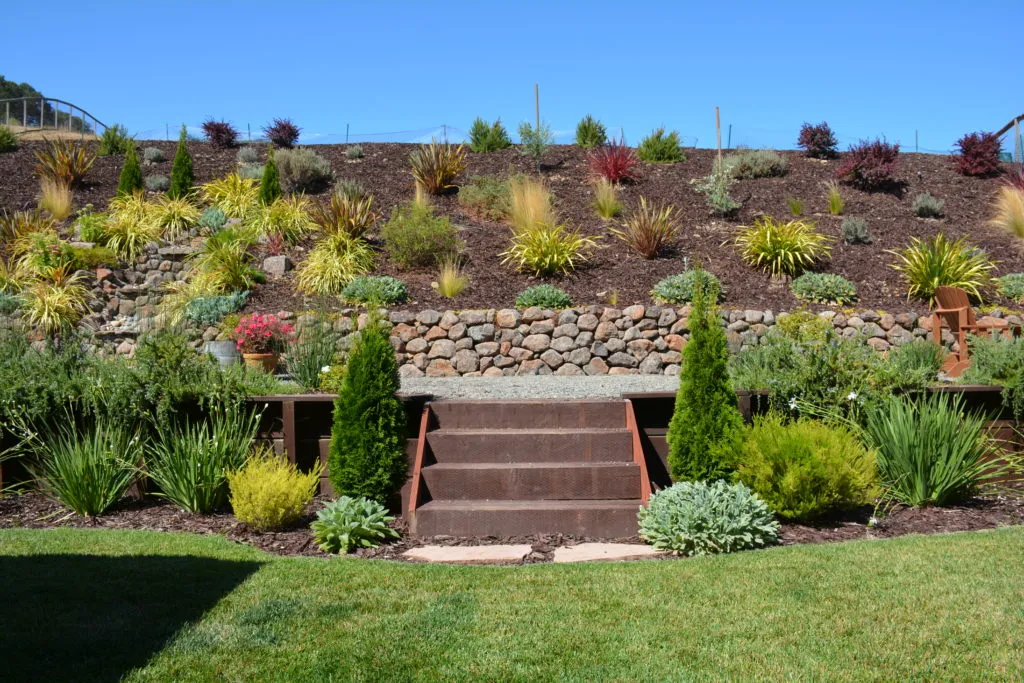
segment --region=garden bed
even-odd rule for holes
[[[101,517],[88,519],[76,515],[38,493],[0,497],[0,528],[63,528],[128,529],[220,535],[228,539],[280,555],[326,556],[314,543],[308,525],[315,517],[315,511],[327,498],[319,498],[310,505],[299,526],[283,531],[259,532],[240,522],[230,512],[203,516],[185,512],[165,501],[150,499],[140,501],[126,500]],[[955,506],[920,508],[896,506],[873,527],[868,524],[874,512],[871,508],[862,508],[812,524],[783,523],[779,536],[781,545],[813,544],[864,539],[882,539],[914,534],[926,534],[984,530],[1024,524],[1024,500],[999,496],[978,497]],[[405,561],[401,554],[412,548],[428,545],[457,545],[530,544],[533,550],[523,563],[528,564],[549,562],[556,548],[600,539],[553,534],[536,536],[460,538],[448,536],[402,538],[375,548],[358,550],[357,557]],[[400,517],[392,525],[403,532],[407,526]],[[641,542],[639,538],[613,539],[622,542]]]
[[[569,278],[549,278],[581,304],[599,303],[616,291],[619,305],[650,302],[650,289],[659,280],[699,261],[720,277],[726,289],[724,306],[782,311],[799,306],[787,287],[743,263],[734,247],[725,243],[737,227],[762,214],[788,216],[787,197],[804,199],[806,216],[817,223],[822,232],[837,238],[832,257],[821,269],[845,276],[858,286],[863,307],[906,310],[906,292],[887,250],[905,247],[911,237],[929,237],[943,231],[950,238],[964,237],[1000,260],[997,275],[1024,270],[1024,256],[1014,246],[1014,238],[987,224],[989,200],[1000,180],[963,177],[955,172],[946,156],[901,154],[897,176],[904,182],[897,193],[868,193],[844,187],[845,215],[865,218],[873,243],[848,247],[840,238],[842,218],[825,214],[823,182],[832,179],[839,161],[823,162],[785,151],[791,167],[786,176],[738,181],[732,194],[744,204],[733,221],[710,219],[703,199],[688,182],[709,173],[714,157],[713,150],[689,150],[686,162],[669,165],[643,164],[641,181],[623,188],[622,201],[630,208],[643,196],[650,201],[674,204],[682,228],[676,248],[661,258],[646,262],[609,234],[609,225],[595,215],[584,151],[574,146],[555,146],[547,156],[542,174],[554,193],[560,217],[585,233],[604,237],[591,263]],[[538,281],[501,264],[500,253],[508,247],[509,227],[468,215],[459,205],[455,193],[433,199],[439,211],[462,227],[470,289],[453,302],[459,309],[509,307],[519,292]],[[375,197],[375,206],[387,214],[394,205],[412,198],[413,191],[408,159],[412,144],[364,144],[365,157],[358,161],[346,161],[344,145],[326,145],[313,148],[330,162],[336,177],[360,180]],[[0,155],[0,209],[31,209],[36,203],[39,181],[32,175],[33,153],[42,143],[26,142],[14,153]],[[115,193],[121,158],[99,157],[75,196],[75,207],[90,203],[100,210]],[[431,288],[436,271],[402,271],[382,254],[374,272],[400,277],[410,285],[410,307],[447,309],[452,306]],[[294,290],[293,273],[255,288],[247,309],[264,311],[301,310],[311,305]],[[513,148],[489,154],[468,154],[468,167],[463,179],[476,175],[531,171],[532,163]],[[235,168],[235,150],[214,150],[206,143],[190,143],[197,184],[222,176]],[[917,219],[909,208],[916,195],[926,191],[946,201],[944,219]],[[145,173],[169,174],[170,161],[144,168]],[[289,254],[299,263],[311,243],[308,239]],[[170,160],[176,143],[143,142],[163,149]],[[918,302],[917,311],[923,313],[927,307]]]

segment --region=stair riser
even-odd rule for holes
[[[427,467],[422,471],[427,491],[434,500],[467,500],[478,499],[501,500],[533,500],[636,499],[640,484],[639,467],[630,462],[620,466],[606,467],[579,467],[565,468],[553,467],[531,468],[446,469]]]
[[[474,462],[497,463],[536,462],[632,462],[632,444],[630,432],[623,431],[600,433],[553,433],[544,435],[508,433],[480,433],[468,434],[446,433],[428,433],[428,440],[434,460],[440,463],[470,463]]]
[[[545,401],[501,402],[479,401],[440,401],[431,403],[431,408],[440,429],[495,429],[592,428],[621,428],[625,426],[625,403],[620,401],[551,402]]]
[[[463,511],[419,510],[415,513],[414,534],[421,536],[449,535],[454,536],[514,536],[557,533],[598,538],[622,538],[635,536],[637,532],[637,510],[620,508],[571,511],[530,510],[502,511],[485,510]]]

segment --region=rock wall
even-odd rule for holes
[[[559,312],[537,308],[455,312],[451,311],[391,312],[390,317],[393,327],[391,340],[396,349],[403,377],[483,376],[545,374],[570,375],[637,374],[678,374],[682,350],[688,337],[690,307],[633,306],[622,309],[602,306],[582,307]],[[824,311],[817,315],[830,321],[841,336],[861,339],[880,352],[931,334],[931,318],[913,313],[890,314],[873,311]],[[766,334],[786,313],[752,310],[722,310],[721,315],[730,350],[736,352],[764,343]],[[942,336],[947,347],[956,346],[952,337],[946,329]],[[1020,324],[1019,316],[1006,316],[1012,322]]]

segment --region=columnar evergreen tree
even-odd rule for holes
[[[743,422],[729,378],[727,366],[728,354],[726,339],[715,304],[718,294],[717,287],[705,278],[696,278],[692,309],[689,316],[690,338],[684,350],[684,358],[674,412],[667,436],[669,448],[668,459],[671,476],[676,481],[709,481],[724,478],[730,471],[727,445],[739,437]]]
[[[334,420],[328,459],[330,479],[337,495],[364,496],[386,505],[400,490],[407,476],[407,464],[404,448],[406,419],[404,409],[396,394],[400,385],[394,349],[378,315],[371,314],[352,349],[343,383],[334,407]]]
[[[263,205],[268,205],[281,196],[282,192],[278,172],[274,158],[274,151],[272,146],[268,151],[268,158],[265,165],[261,181],[259,197],[260,201]]]
[[[187,148],[187,132],[184,123],[181,129],[179,141],[173,163],[170,178],[170,185],[167,193],[169,197],[176,199],[186,196],[191,192],[194,182],[192,160]]]
[[[134,144],[129,144],[127,152],[125,156],[125,162],[120,174],[117,195],[120,196],[130,195],[136,192],[144,190],[144,183],[141,169]]]

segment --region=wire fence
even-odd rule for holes
[[[324,132],[303,130],[299,143],[306,145],[329,144],[348,144],[382,142],[409,143],[428,143],[434,140],[453,142],[468,142],[469,136],[467,130],[459,126],[443,124],[416,129],[381,132],[361,132],[350,130],[347,124],[344,132]],[[722,124],[722,144],[725,149],[748,148],[795,149],[796,130],[790,130]],[[952,147],[940,148],[925,132],[916,130],[902,135],[884,136],[889,142],[899,143],[902,151],[928,154],[947,155],[954,151]],[[1012,130],[1001,136],[1003,158],[1007,161],[1021,162],[1024,148],[1024,135],[1017,137],[1015,145],[1015,134]],[[176,126],[167,124],[160,128],[152,128],[133,132],[136,138],[142,140],[175,140],[180,129]],[[706,137],[681,135],[683,145],[689,147],[715,148],[716,141],[713,133]],[[262,127],[246,124],[240,127],[242,142],[263,142]],[[608,125],[608,138],[623,139],[635,145],[647,132],[631,137],[622,126]],[[553,129],[555,144],[573,144],[576,129]],[[861,137],[840,137],[839,144],[841,150],[860,141]],[[203,133],[199,126],[186,126],[189,137],[200,139]],[[510,130],[513,141],[518,142],[515,130]]]

